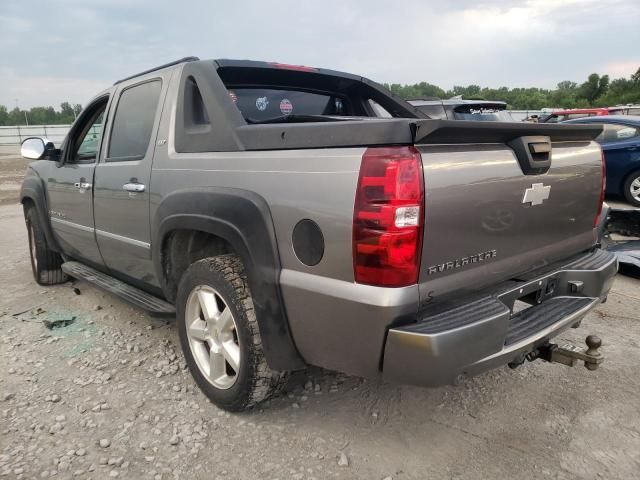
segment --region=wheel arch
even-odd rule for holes
[[[170,267],[167,263],[167,242],[177,231],[189,231],[202,232],[223,239],[241,259],[245,268],[262,339],[265,356],[270,367],[275,370],[293,370],[303,368],[304,363],[298,352],[292,337],[280,288],[279,281],[281,267],[270,210],[265,200],[255,193],[239,189],[208,187],[180,190],[167,195],[160,203],[152,221],[152,252],[155,271],[165,296],[171,301],[175,300],[178,280],[169,277]]]
[[[640,176],[640,162],[636,163],[634,162],[624,173],[621,177],[619,188],[620,191],[624,196],[625,192],[625,185],[628,180],[635,174]]]
[[[28,175],[24,178],[20,193],[20,202],[25,209],[26,215],[26,208],[31,204],[36,208],[41,227],[45,236],[49,248],[55,252],[63,253],[53,233],[47,206],[48,204],[45,191],[45,187],[41,178],[35,174],[32,175]]]

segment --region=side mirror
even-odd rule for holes
[[[37,160],[47,157],[50,152],[54,152],[55,150],[54,144],[46,138],[36,137],[29,137],[22,142],[21,149],[21,156],[26,159]]]

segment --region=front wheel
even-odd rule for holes
[[[178,331],[186,362],[199,387],[211,401],[220,407],[230,411],[243,411],[266,399],[281,387],[287,378],[284,372],[275,372],[270,369],[264,356],[255,312],[242,262],[236,255],[222,255],[196,261],[185,272],[178,288],[177,307]]]
[[[625,182],[623,189],[624,196],[628,203],[636,207],[640,207],[640,170],[638,170],[629,175]]]
[[[34,278],[39,285],[52,285],[66,282],[68,278],[61,268],[63,260],[60,254],[50,249],[40,223],[38,213],[34,206],[26,206],[25,219],[27,230],[31,265]]]

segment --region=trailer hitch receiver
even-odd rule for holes
[[[589,335],[585,341],[588,348],[585,350],[570,344],[556,345],[558,344],[547,344],[540,347],[530,355],[532,360],[539,358],[552,363],[560,363],[571,367],[575,366],[578,361],[583,361],[586,368],[592,371],[598,369],[600,365],[604,360],[604,357],[599,350],[602,344],[601,339],[594,335]]]

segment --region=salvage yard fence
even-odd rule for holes
[[[52,141],[58,147],[61,143],[72,125],[34,125],[32,126],[0,126],[0,146],[20,145],[24,139],[35,136],[38,137],[45,137]]]

